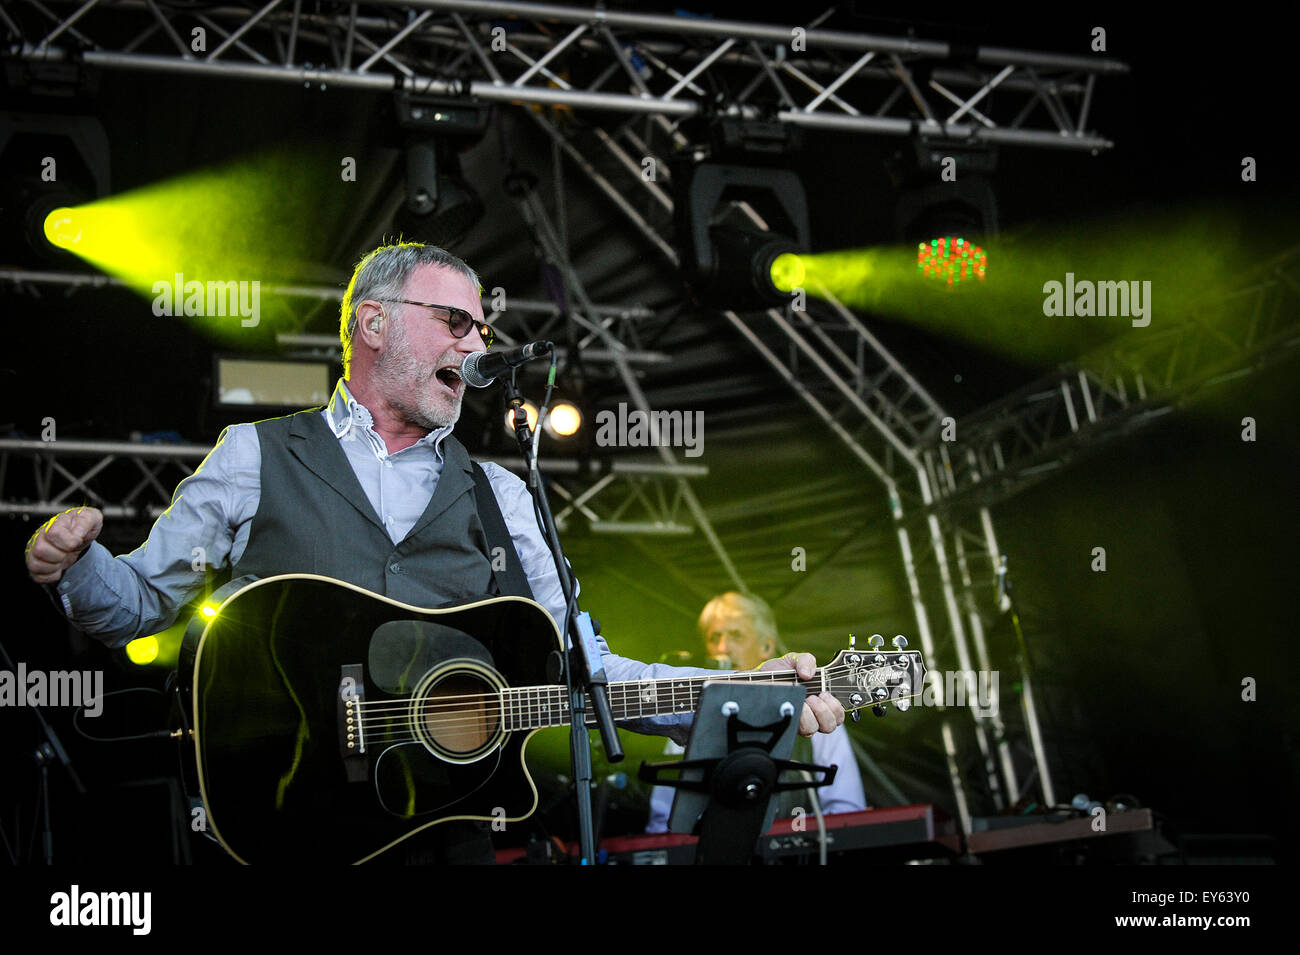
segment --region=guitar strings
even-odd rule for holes
[[[696,676],[683,679],[663,678],[646,681],[630,681],[640,688],[646,684],[702,685],[706,682],[749,682],[756,678],[775,683],[788,682],[800,682],[797,677],[793,681],[776,679],[797,672],[794,670],[774,670],[713,677]],[[506,692],[530,692],[534,691],[559,692],[567,692],[565,688],[557,684],[532,687],[505,687]],[[438,699],[466,699],[497,696],[496,692],[486,694],[480,693],[449,695]],[[361,700],[356,705],[364,707],[402,701],[398,700],[365,701]],[[637,692],[626,684],[615,684],[610,690],[618,689],[624,692]],[[414,698],[403,698],[409,700]]]
[[[630,697],[640,698],[647,684],[655,685],[657,699],[660,695],[657,684],[669,685],[673,696],[682,691],[689,695],[694,687],[710,682],[748,683],[757,679],[766,682],[780,684],[801,684],[810,693],[822,692],[809,681],[779,679],[797,671],[791,670],[773,670],[719,677],[693,677],[682,680],[667,678],[611,686],[610,691],[611,700],[620,694],[624,702]],[[504,692],[513,700],[525,699],[519,694],[544,693],[551,697],[567,697],[567,690],[563,685],[530,687],[505,687]],[[384,710],[403,709],[417,698],[392,698],[374,701],[357,700],[356,706],[369,712],[380,712]],[[503,690],[485,693],[455,694],[424,697],[437,702],[498,700]],[[680,690],[684,683],[686,690]]]
[[[465,714],[460,717],[437,719],[429,729],[433,733],[455,730],[477,730],[486,732],[489,727],[494,731],[502,722],[509,723],[510,712],[496,711],[484,714]],[[416,740],[415,736],[409,734],[410,719],[401,719],[396,714],[388,717],[375,719],[370,722],[372,732],[363,734],[364,741],[392,741],[394,731],[403,739]],[[894,697],[882,702],[888,703],[903,699],[913,700],[922,694],[914,693],[906,696]],[[567,703],[564,710],[560,715],[567,718],[558,723],[545,725],[563,726],[568,724]],[[520,728],[511,729],[507,727],[506,732],[517,732]],[[545,726],[528,726],[527,728],[545,728]],[[444,713],[444,717],[455,716],[451,713]],[[624,718],[636,718],[631,715]]]
[[[358,715],[362,721],[408,712],[413,705],[419,705],[423,713],[455,712],[479,704],[501,706],[503,702],[500,694],[494,693],[445,698],[439,696],[378,701]],[[517,693],[504,698],[504,708],[512,710],[544,709],[554,706],[569,707],[568,695],[564,688],[557,688],[560,692],[550,692],[543,698],[531,698]],[[694,694],[684,691],[679,693],[659,694],[651,701],[643,700],[640,693],[631,692],[610,696],[610,704],[628,706],[642,703],[652,706],[665,702],[674,703],[679,696],[690,701]],[[805,690],[808,695],[818,695],[820,691],[808,686]]]
[[[388,722],[393,716],[407,716],[414,703],[421,702],[421,714],[426,717],[457,713],[476,703],[490,705],[494,711],[502,708],[512,714],[527,711],[549,710],[552,705],[564,713],[568,710],[567,690],[558,687],[506,688],[507,695],[503,701],[501,692],[466,694],[358,702],[360,725],[364,728],[368,723],[373,726],[375,721]],[[657,705],[663,702],[675,702],[682,683],[686,683],[685,696],[690,701],[695,682],[702,686],[707,682],[751,682],[756,678],[775,683],[782,682],[775,677],[796,673],[792,670],[736,675],[730,678],[696,677],[686,681],[668,680],[656,681],[670,684],[672,698],[664,701],[663,694],[656,693],[653,701],[642,701],[643,684],[616,686],[610,694],[612,704],[626,708],[645,702]],[[807,695],[816,695],[819,691],[815,685],[803,683]],[[545,697],[529,698],[528,693],[545,693]]]

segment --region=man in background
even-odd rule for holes
[[[707,654],[719,669],[753,670],[777,655],[780,643],[772,610],[761,598],[732,591],[714,597],[705,605],[698,621],[698,626]],[[862,781],[845,726],[840,724],[833,732],[817,734],[811,741],[810,751],[803,739],[797,741],[791,759],[823,765],[837,765],[839,769],[833,782],[816,790],[824,814],[848,812],[866,809],[866,801]],[[646,831],[652,833],[666,832],[675,791],[671,787],[657,786],[652,790],[650,819]],[[795,801],[806,801],[804,792],[790,791],[781,802],[789,802],[789,797],[800,797]],[[681,754],[684,748],[670,741],[666,750],[669,754]],[[778,806],[778,818],[788,814],[782,804]]]

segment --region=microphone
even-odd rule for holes
[[[460,370],[461,377],[470,387],[483,388],[489,385],[497,378],[506,374],[514,368],[530,360],[550,355],[554,347],[550,341],[538,341],[514,348],[490,352],[472,352],[464,358]]]

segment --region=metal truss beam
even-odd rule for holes
[[[507,296],[505,308],[485,310],[485,318],[506,346],[545,337],[558,327],[563,316],[559,307],[552,302]],[[668,363],[672,358],[662,352],[630,348],[626,343],[635,340],[635,324],[654,315],[651,309],[637,305],[615,305],[592,303],[590,313],[597,323],[612,334],[624,349],[624,358],[632,364],[643,366]],[[36,295],[40,286],[62,286],[70,293],[83,289],[129,288],[122,280],[98,273],[43,271],[0,267],[0,283],[9,282],[16,290]],[[337,285],[297,285],[263,284],[260,290],[267,295],[332,302],[341,301],[342,291]],[[284,332],[276,336],[281,346],[306,350],[316,354],[336,355],[342,350],[338,337],[298,332]],[[592,364],[613,364],[615,359],[609,349],[581,347],[583,361]],[[594,342],[597,333],[589,332],[579,341],[580,347]],[[561,358],[567,356],[567,349],[560,347]]]
[[[981,630],[962,613],[973,605],[970,586],[959,591],[956,572],[948,555],[951,526],[928,509],[935,499],[934,483],[917,451],[927,437],[939,434],[945,414],[941,406],[859,319],[823,288],[824,299],[810,298],[807,311],[770,309],[766,312],[768,335],[779,332],[790,356],[788,361],[757,332],[758,316],[743,317],[728,310],[723,315],[862,463],[883,483],[888,494],[922,648],[935,671],[954,655],[962,670],[971,673],[976,656],[986,669]],[[971,708],[971,733],[980,752],[980,782],[972,784],[959,739],[960,724],[952,713],[943,717],[940,735],[959,817],[968,832],[973,813],[988,803],[997,810],[1011,804],[1010,794],[1020,790],[996,704],[988,713]],[[671,210],[672,198],[653,188],[621,156],[615,137],[599,137],[611,176],[622,175],[644,185],[652,207],[644,216],[596,164],[601,153],[582,149],[569,140],[573,133],[534,113],[535,120],[615,204],[631,224],[659,250],[670,267],[678,266],[677,255],[659,231]],[[766,227],[751,207],[740,208],[760,228]],[[680,134],[660,126],[660,130],[680,145]],[[841,421],[846,415],[858,424],[852,430]],[[971,653],[968,629],[975,640],[976,655]],[[918,560],[914,539],[924,543]],[[923,518],[924,528],[915,527],[917,517]]]
[[[987,143],[1097,151],[1113,144],[1086,129],[1097,77],[1126,73],[1127,65],[1106,57],[1082,57],[988,46],[965,50],[940,41],[738,21],[636,13],[569,5],[492,2],[488,0],[372,0],[363,16],[357,3],[318,3],[305,13],[300,2],[233,3],[200,11],[139,0],[23,0],[6,23],[17,55],[34,63],[73,58],[97,68],[208,76],[450,96],[473,96],[485,101],[601,110],[682,120],[708,110],[731,116],[775,118],[780,124],[894,136],[932,136]],[[197,51],[190,38],[195,27],[215,34]],[[61,21],[51,8],[68,10]],[[386,7],[392,17],[373,16]]]
[[[944,442],[936,436],[917,448],[938,491],[938,507],[995,503],[1063,470],[1078,458],[1169,413],[1214,385],[1245,375],[1294,354],[1300,343],[1300,249],[1299,245],[1260,267],[1231,294],[1199,306],[1192,314],[1172,317],[1162,324],[1128,330],[1112,342],[956,424],[953,442]]]
[[[42,519],[83,503],[99,508],[110,518],[154,519],[169,507],[176,483],[190,475],[212,448],[194,444],[155,444],[62,439],[52,441],[0,438],[0,514],[25,515]],[[546,466],[552,489],[565,505],[555,513],[558,525],[577,516],[589,521],[593,534],[689,535],[696,530],[684,508],[682,488],[686,481],[708,476],[708,468],[701,465],[628,460],[581,462],[571,459],[552,459]],[[522,461],[503,460],[501,465],[522,473]],[[31,461],[30,473],[20,462]]]
[[[564,240],[534,189],[513,197],[522,216],[544,254],[561,275],[570,298],[574,305],[567,315],[569,320],[588,333],[584,341],[599,341],[613,358],[615,369],[635,408],[649,415],[652,410],[627,357],[628,349],[611,332],[605,323],[593,320],[589,299],[584,285],[570,258]],[[674,516],[681,506],[687,512],[706,540],[736,588],[745,592],[746,585],[690,486],[683,477],[678,477],[676,492],[670,501],[661,497],[660,514],[669,509]],[[660,445],[655,449],[663,464],[673,468],[679,466],[675,453],[668,446]],[[576,500],[570,500],[570,506],[562,512],[566,515],[579,506]],[[650,507],[649,500],[641,496],[640,503]]]

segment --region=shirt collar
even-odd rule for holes
[[[330,401],[325,409],[326,420],[336,438],[342,439],[348,435],[354,426],[363,432],[368,431],[373,433],[373,418],[368,409],[354,398],[345,383],[344,379],[339,379]],[[412,446],[424,445],[433,447],[435,451],[441,453],[441,443],[454,429],[449,425],[429,432]]]

